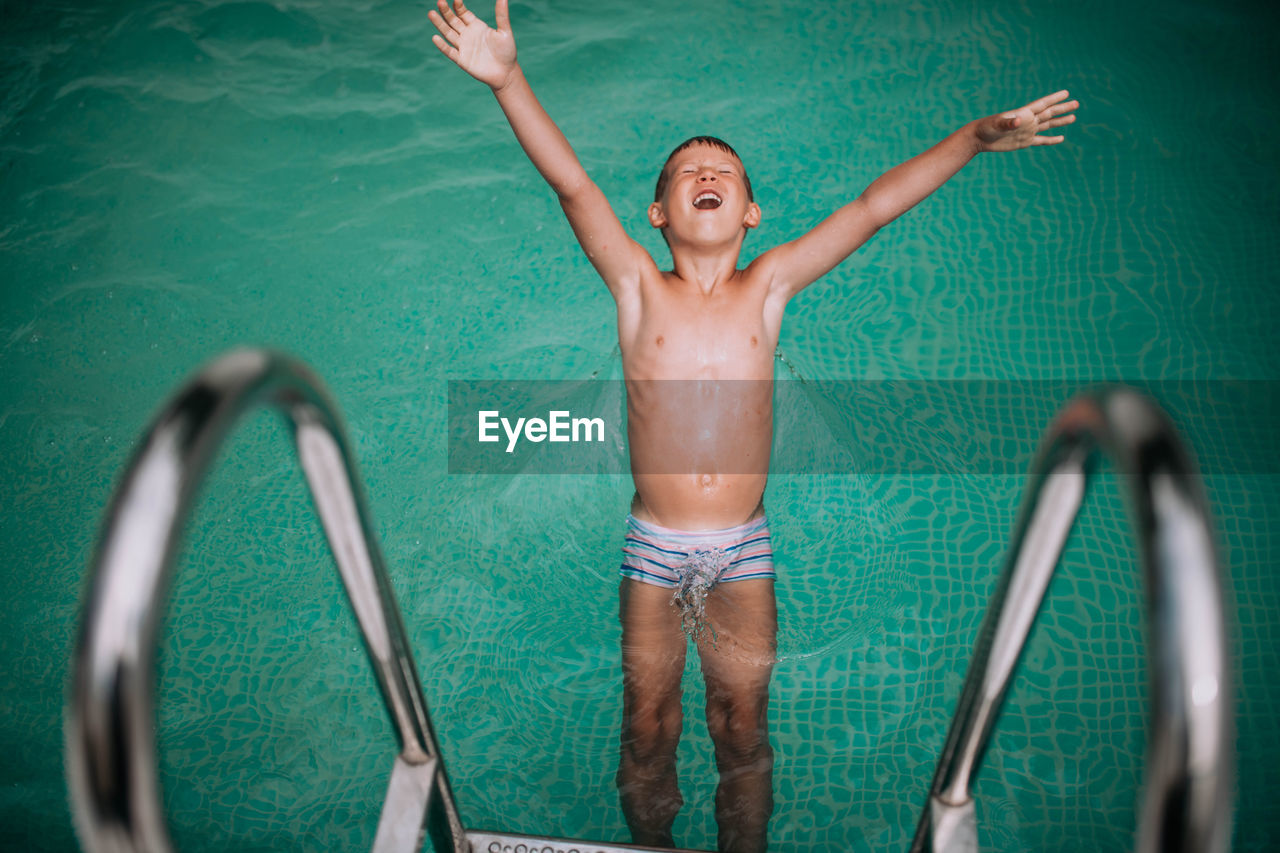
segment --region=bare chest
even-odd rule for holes
[[[772,377],[773,356],[778,337],[777,323],[769,323],[762,289],[739,284],[710,295],[658,286],[646,289],[632,317],[624,318],[620,309],[619,331],[625,371],[629,379],[689,379],[706,378],[751,379]]]

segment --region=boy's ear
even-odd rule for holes
[[[749,229],[757,227],[760,223],[762,218],[762,212],[760,208],[755,202],[749,204],[744,220],[744,226]]]
[[[660,202],[652,202],[648,209],[648,217],[652,227],[660,229],[667,226],[667,218],[664,210]]]

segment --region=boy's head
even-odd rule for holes
[[[654,197],[655,202],[661,201],[670,180],[670,168],[677,155],[696,145],[705,145],[719,150],[732,156],[741,165],[741,158],[733,148],[726,142],[716,137],[704,135],[689,138],[676,147],[668,156],[656,182]],[[750,181],[743,166],[742,175],[746,188],[749,202],[754,200]]]
[[[664,240],[670,245],[669,227],[679,227],[681,234],[695,238],[712,239],[730,225],[744,230],[756,226],[760,219],[749,178],[739,156],[729,144],[713,136],[696,136],[682,142],[669,155],[656,182],[654,200],[649,209],[650,224],[661,230]]]

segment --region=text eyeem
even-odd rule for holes
[[[571,418],[569,411],[559,410],[550,411],[546,420],[539,418],[519,418],[513,423],[495,410],[480,410],[479,414],[479,442],[496,442],[500,440],[497,430],[500,424],[508,439],[506,453],[512,453],[521,435],[530,442],[538,443],[547,440],[554,442],[604,441],[604,418]]]

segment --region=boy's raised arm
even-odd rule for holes
[[[804,236],[765,253],[755,262],[770,271],[773,287],[788,298],[832,269],[882,228],[928,196],[961,169],[975,154],[986,151],[1011,151],[1035,145],[1052,145],[1064,141],[1064,136],[1041,136],[1037,133],[1073,122],[1077,101],[1064,102],[1068,94],[1065,90],[1041,98],[1019,109],[970,122],[928,150],[899,165],[875,180],[859,197],[834,213]]]
[[[583,249],[616,298],[620,291],[637,285],[642,262],[649,259],[647,253],[626,234],[601,190],[591,180],[565,137],[539,103],[516,61],[516,48],[509,18],[508,0],[497,0],[495,10],[497,29],[491,28],[465,7],[463,0],[454,0],[452,9],[445,0],[437,0],[437,9],[427,14],[441,34],[432,37],[433,44],[467,73],[491,87],[518,140],[535,167],[559,197],[563,209]]]

